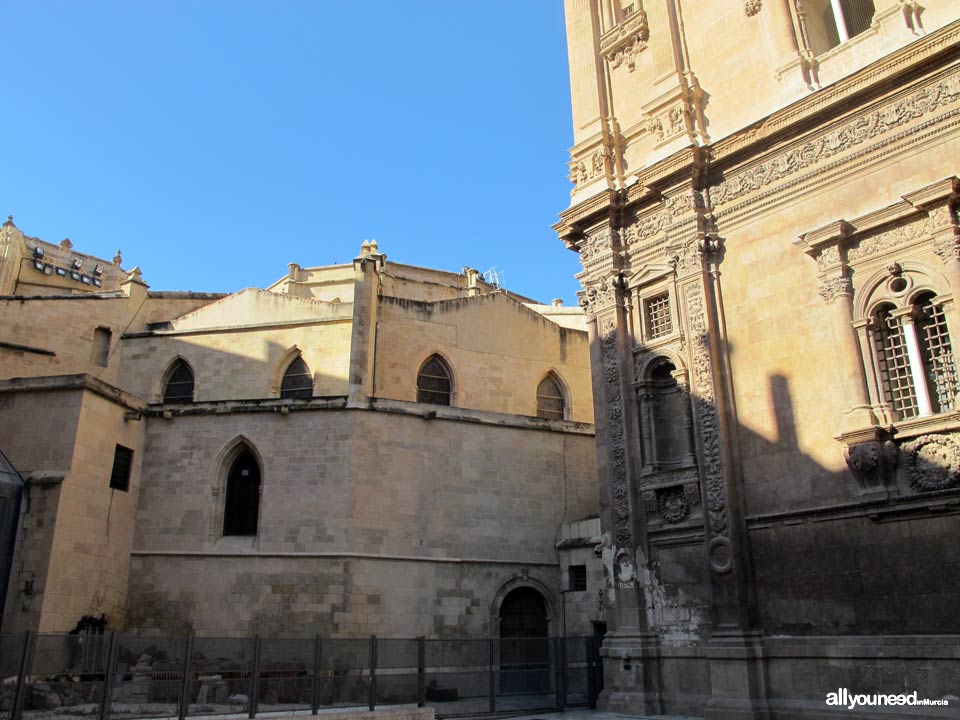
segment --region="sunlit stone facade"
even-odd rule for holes
[[[606,708],[631,713],[705,714],[707,718],[826,717],[825,694],[843,686],[857,692],[911,692],[934,698],[956,691],[960,620],[950,609],[959,595],[960,423],[953,342],[960,330],[960,238],[957,227],[960,126],[960,23],[954,2],[763,0],[565,0],[573,110],[572,197],[555,230],[582,262],[582,303],[589,315],[610,632],[604,645]]]

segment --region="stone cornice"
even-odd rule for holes
[[[139,398],[108,383],[92,375],[86,374],[73,374],[69,375],[43,376],[0,380],[0,394],[8,393],[53,392],[80,390],[89,391],[125,408],[138,412],[146,410],[147,404]]]
[[[550,420],[507,413],[454,407],[427,405],[413,402],[380,398],[373,398],[360,404],[348,403],[348,396],[334,396],[315,397],[309,400],[296,400],[276,398],[263,398],[211,401],[177,404],[150,404],[146,414],[150,417],[171,420],[181,417],[218,416],[231,414],[276,413],[286,416],[296,413],[320,411],[371,411],[412,416],[428,421],[453,421],[537,431],[557,432],[590,436],[594,435],[594,425],[586,423],[563,420]]]

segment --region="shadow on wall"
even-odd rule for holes
[[[864,453],[862,460],[840,470],[824,467],[802,450],[801,429],[839,420],[816,417],[797,418],[790,379],[778,374],[767,378],[768,403],[775,422],[775,437],[766,437],[740,423],[735,429],[736,446],[751,569],[760,625],[767,635],[936,634],[960,632],[960,618],[949,610],[960,591],[960,560],[955,547],[960,528],[958,473],[960,469],[960,444],[948,433],[919,437],[905,433],[852,451]],[[644,512],[653,582],[651,588],[652,622],[663,635],[695,641],[709,635],[710,605],[703,532],[705,507],[712,510],[713,498],[701,492],[698,466],[705,461],[703,416],[718,413],[715,407],[690,395],[681,359],[652,353],[639,356],[637,394],[641,457],[637,494]],[[843,444],[836,442],[837,455],[842,458]]]

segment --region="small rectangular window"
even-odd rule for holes
[[[673,330],[672,323],[669,293],[663,293],[645,301],[645,307],[647,322],[648,338],[653,339],[669,335]]]
[[[115,449],[115,453],[110,481],[110,488],[123,491],[125,492],[129,490],[129,484],[133,455],[133,450],[124,446],[117,444]]]
[[[585,565],[572,565],[568,567],[569,579],[569,590],[573,592],[584,591],[587,589],[587,577]]]
[[[99,327],[94,330],[93,343],[91,351],[91,363],[101,367],[106,367],[108,363],[112,333],[109,328]]]

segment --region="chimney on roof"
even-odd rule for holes
[[[562,298],[556,298],[552,300],[551,305],[554,307],[560,307],[564,304]]]

